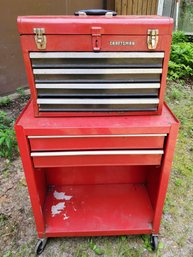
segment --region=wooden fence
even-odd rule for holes
[[[115,10],[116,10],[118,14],[127,15],[150,15],[157,14],[158,0],[115,0]]]

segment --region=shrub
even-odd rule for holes
[[[192,78],[193,76],[193,44],[189,42],[185,42],[187,41],[187,37],[185,36],[183,32],[176,32],[174,33],[173,34],[173,38],[171,52],[169,64],[168,78],[174,80],[184,78]]]
[[[9,97],[7,96],[3,97],[0,97],[0,107],[3,107],[9,105],[11,101]]]
[[[189,41],[187,40],[187,36],[185,35],[183,31],[177,31],[173,33],[172,38],[172,44],[176,44],[184,42],[185,42]]]
[[[16,151],[17,153],[17,145],[16,140],[15,133],[13,129],[13,120],[9,118],[5,112],[1,111],[0,114],[0,157],[4,157],[9,159],[13,159],[13,156]]]

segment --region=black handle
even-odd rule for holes
[[[95,16],[108,15],[108,14],[114,16],[118,15],[117,14],[116,12],[111,10],[97,9],[89,9],[87,10],[80,10],[75,12],[74,15],[77,16],[85,15],[86,17],[86,15],[90,16],[91,15]]]

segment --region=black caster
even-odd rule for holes
[[[158,236],[156,235],[151,235],[150,240],[151,247],[153,251],[156,251],[158,248]]]
[[[47,242],[47,238],[41,238],[43,239],[38,239],[38,241],[35,247],[35,253],[36,255],[40,255],[44,250],[46,246]]]

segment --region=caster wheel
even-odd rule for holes
[[[44,239],[39,239],[35,247],[35,253],[36,255],[40,255],[44,250],[47,243],[47,238],[42,238]]]
[[[158,236],[154,235],[151,235],[150,242],[152,250],[155,251],[158,249]]]

